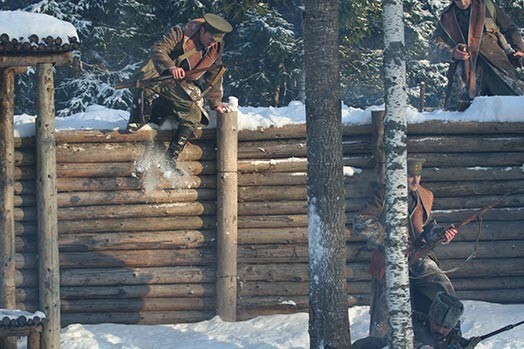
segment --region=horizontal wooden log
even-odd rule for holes
[[[488,302],[499,303],[518,304],[524,302],[524,289],[514,289],[504,290],[501,289],[497,290],[485,290],[463,291],[457,291],[457,297],[462,300],[476,300]]]
[[[134,231],[141,232],[149,231],[172,230],[187,230],[202,229],[207,230],[216,228],[216,217],[208,216],[200,217],[189,216],[185,217],[155,217],[115,219],[100,219],[88,220],[66,221],[60,221],[58,225],[58,231],[60,234],[79,233],[112,232],[130,232]]]
[[[181,202],[204,201],[208,201],[216,199],[216,189],[174,189],[172,190],[156,190],[149,192],[138,190],[105,191],[99,192],[84,191],[67,193],[58,193],[57,198],[58,206],[62,207],[100,205],[110,205],[150,203],[170,203]]]
[[[494,277],[484,278],[480,277],[476,278],[451,278],[452,282],[456,290],[470,291],[477,290],[483,290],[506,289],[524,289],[524,277],[513,277]]]
[[[524,187],[524,179],[522,180],[498,181],[484,181],[458,182],[454,181],[450,182],[436,182],[428,183],[425,187],[433,192],[436,197],[466,196],[471,195],[501,195],[505,193],[515,193]]]
[[[92,233],[61,234],[59,238],[59,248],[61,252],[82,251],[126,250],[169,249],[191,249],[212,246],[216,238],[216,231],[181,230],[179,231],[128,232]]]
[[[521,166],[524,161],[524,152],[505,152],[489,153],[483,152],[485,153],[420,153],[412,154],[414,157],[427,159],[424,166],[431,167],[471,167],[475,166],[486,167]]]
[[[500,259],[524,257],[524,241],[520,240],[506,240],[502,241],[480,241],[476,249],[476,258],[495,258]],[[435,251],[439,259],[462,259],[467,257],[475,250],[475,243],[472,241],[468,242],[454,241],[449,245],[438,246]],[[475,264],[475,260],[473,258],[469,263]]]
[[[35,170],[34,166],[29,165],[31,166],[19,166],[15,167],[14,178],[14,179],[18,181],[23,180],[34,180],[35,176]]]
[[[238,160],[238,169],[239,173],[267,172],[305,172],[307,169],[307,159],[304,157],[297,157],[293,156],[293,157],[284,158],[280,159],[262,160],[259,159],[255,160]]]
[[[307,227],[292,227],[288,228],[243,228],[238,230],[238,244],[256,244],[279,243],[288,243],[292,244],[297,243],[308,243],[308,231]]]
[[[250,159],[287,158],[291,154],[298,157],[306,157],[306,141],[298,142],[294,140],[286,140],[267,141],[259,142],[255,141],[243,142],[239,142],[238,153],[238,159]]]
[[[107,163],[102,162],[98,163],[61,163],[57,164],[57,178],[88,177],[129,177],[136,173],[136,164],[129,162]],[[191,175],[207,175],[216,173],[216,164],[212,161],[181,161],[176,164],[180,169]],[[27,174],[28,178],[33,178],[28,174]]]
[[[57,178],[57,192],[64,192],[87,191],[105,191],[128,190],[139,190],[149,187],[147,181],[149,177],[136,178],[132,177],[108,177],[104,178]],[[151,178],[154,182],[155,190],[168,189],[194,189],[198,188],[209,189],[216,188],[216,176],[185,176],[169,178],[167,179],[160,175]]]
[[[73,323],[92,324],[108,323],[127,324],[155,325],[164,324],[189,323],[208,320],[215,316],[215,311],[156,311],[154,312],[128,312],[96,313],[66,313],[61,315],[61,325],[66,326]]]
[[[249,228],[279,228],[302,227],[307,227],[308,221],[307,215],[265,215],[261,216],[238,216],[238,229]]]
[[[524,220],[504,221],[495,221],[483,220],[482,224],[480,225],[481,231],[480,239],[486,241],[511,240],[524,240],[524,231],[522,228],[524,225]],[[477,225],[473,222],[461,228],[458,235],[454,238],[453,242],[460,241],[473,241],[477,238],[478,229]],[[457,221],[442,220],[438,222],[444,225],[453,223],[457,223]]]
[[[36,162],[36,159],[34,149],[24,148],[16,148],[15,151],[15,166],[34,166]]]
[[[36,195],[15,195],[14,200],[14,206],[17,207],[25,207],[36,206]]]
[[[481,208],[487,206],[492,203],[501,198],[501,195],[487,195],[479,196],[473,195],[475,196],[455,197],[435,197],[434,200],[433,209],[440,210],[460,209],[475,208]],[[524,194],[513,194],[504,198],[497,205],[498,208],[511,207],[524,207]]]
[[[471,167],[426,167],[423,169],[422,176],[424,182],[447,181],[451,178],[456,181],[475,181],[479,180],[484,181],[488,180],[491,181],[505,180],[524,179],[524,174],[520,166],[488,167],[473,166]]]
[[[524,122],[486,122],[464,121],[451,122],[447,121],[432,120],[421,123],[408,124],[408,135],[432,135],[443,134],[441,135],[452,134],[471,135],[486,134],[491,135],[496,133],[499,134],[520,134],[524,133]]]
[[[309,280],[308,266],[306,263],[298,264],[299,263],[289,264],[270,263],[268,264],[240,264],[238,268],[239,272],[238,274],[242,282],[249,281],[263,281],[274,282],[278,281],[297,282],[304,282]],[[368,273],[369,265],[368,263],[351,263],[346,266],[346,278],[350,281],[361,281],[370,280],[370,277]]]
[[[14,184],[14,194],[20,196],[27,196],[36,195],[36,183],[32,180],[24,180],[22,181],[16,181]]]
[[[207,248],[200,249],[150,250],[118,250],[114,251],[110,250],[82,252],[61,252],[59,258],[61,268],[105,268],[128,267],[160,267],[183,266],[204,266],[216,263],[216,253],[215,249]]]
[[[208,267],[194,267],[182,266],[180,267],[165,267],[143,268],[106,268],[84,269],[73,269],[61,270],[60,281],[61,279],[61,286],[97,286],[120,285],[168,284],[207,283],[215,282],[215,269]]]
[[[15,283],[17,288],[20,287],[37,287],[38,285],[38,278],[37,271],[32,269],[32,270],[27,269],[19,270],[17,270],[19,269],[15,270]]]
[[[263,187],[238,187],[238,194],[239,202],[248,201],[279,201],[306,200],[306,186],[287,186],[284,191],[281,186],[267,186]]]
[[[140,131],[131,133],[129,131],[121,129],[111,130],[61,130],[56,133],[56,139],[58,144],[67,143],[105,143],[128,142],[150,142],[154,141],[161,142],[169,142],[173,135],[173,130],[157,130],[150,128],[142,128]],[[197,144],[204,140],[206,141],[213,140],[216,136],[216,130],[211,128],[201,129],[201,135],[198,140],[193,138],[190,138],[191,143]]]
[[[61,300],[61,313],[83,313],[90,312],[95,313],[130,312],[147,311],[151,312],[168,311],[184,311],[211,310],[216,307],[216,302],[214,298],[207,298],[188,297],[184,298],[155,298],[133,299],[109,299]]]
[[[469,277],[471,278],[476,277],[497,276],[495,277],[510,276],[524,276],[524,268],[521,267],[524,265],[524,258],[493,259],[477,258],[471,263],[466,263],[458,270],[448,275],[451,277],[456,277],[460,278]],[[440,260],[442,270],[448,270],[462,265],[463,260]]]
[[[0,68],[20,66],[35,66],[41,63],[51,63],[56,66],[60,66],[72,63],[72,52],[66,52],[64,53],[58,53],[36,54],[26,54],[22,56],[14,55],[13,56],[7,55],[0,56]]]
[[[84,163],[93,162],[97,163],[102,162],[121,162],[134,161],[143,157],[146,153],[148,149],[146,145],[139,143],[82,143],[72,144],[66,143],[57,145],[57,163]],[[180,161],[187,160],[193,161],[198,160],[212,160],[216,158],[216,150],[213,144],[202,143],[198,145],[188,143],[179,157]]]
[[[290,185],[305,185],[307,181],[306,172],[286,172],[282,173],[262,173],[242,174],[238,176],[238,186],[264,186],[268,185],[272,186],[281,185],[285,186]]]
[[[177,284],[155,285],[120,285],[104,286],[60,287],[60,293],[61,299],[69,300],[102,299],[162,298],[200,298],[214,298],[216,288],[214,282],[209,284]],[[16,291],[16,298],[18,302],[28,301],[32,301],[36,302],[38,295],[36,288],[18,288]]]
[[[307,296],[309,293],[309,282],[273,282],[255,281],[253,282],[244,282],[239,290],[240,297],[272,296]],[[346,284],[346,291],[351,294],[361,294],[370,293],[371,284],[367,281],[353,281]]]
[[[129,286],[123,285],[99,286],[89,287],[61,287],[61,295],[62,299],[84,299],[119,298],[123,299],[130,298],[143,298],[147,297],[158,298],[170,298],[177,297],[181,298],[198,297],[215,297],[215,284],[211,283],[207,284],[203,283],[197,284],[174,284],[156,285],[152,284],[144,285],[133,285]]]
[[[521,135],[517,136],[501,136],[496,134],[492,136],[484,135],[467,135],[453,136],[449,135],[435,136],[414,136],[408,137],[408,152],[413,153],[428,153],[432,152],[437,153],[457,152],[458,149],[461,153],[474,152],[499,152],[503,151],[512,152],[520,152],[524,151],[524,139]]]
[[[238,214],[244,216],[265,215],[288,214],[303,214],[307,213],[307,204],[306,200],[301,200],[299,201],[261,201],[243,202],[239,203],[238,208]]]
[[[309,305],[309,296],[268,296],[246,297],[241,297],[238,301],[238,310],[243,313],[247,311],[256,309],[258,311],[264,309],[281,309],[284,313],[287,310],[295,309],[299,311],[307,310]],[[369,303],[369,294],[355,294],[353,295],[348,295],[347,300],[347,306],[349,307],[358,304],[362,304]]]
[[[186,202],[184,203],[171,203],[149,204],[123,205],[111,205],[89,206],[84,206],[80,209],[76,207],[64,207],[58,209],[58,217],[59,221],[74,220],[117,218],[156,217],[191,216],[216,215],[216,203],[212,202]]]
[[[524,207],[497,208],[495,207],[483,214],[482,218],[486,220],[501,221],[512,221],[524,218]],[[459,222],[469,217],[478,211],[474,209],[455,209],[453,210],[434,210],[432,213],[432,217],[437,220]]]
[[[15,221],[36,221],[37,217],[36,207],[15,207],[14,212],[14,217]]]

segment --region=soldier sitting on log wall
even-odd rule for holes
[[[222,83],[222,76],[225,70],[222,65],[223,38],[225,34],[232,31],[232,26],[222,17],[212,14],[207,14],[202,18],[198,18],[191,21],[183,28],[179,26],[174,27],[160,40],[153,45],[150,57],[133,77],[136,82],[132,88],[134,100],[128,125],[129,130],[134,131],[148,122],[153,122],[160,125],[167,117],[172,116],[178,120],[178,127],[171,141],[166,154],[169,160],[175,162],[185,146],[189,137],[195,135],[198,128],[209,123],[209,114],[204,108],[204,97],[207,97],[210,107],[220,113],[227,112],[227,106],[220,102],[223,96]],[[170,77],[158,83],[150,85],[146,83],[162,76]],[[204,92],[202,85],[207,86]]]

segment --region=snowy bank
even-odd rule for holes
[[[420,123],[432,120],[455,122],[473,121],[478,122],[524,122],[524,97],[501,96],[493,97],[479,97],[475,99],[471,107],[464,112],[456,112],[438,111],[421,113],[410,107],[407,113],[408,123]],[[245,129],[254,130],[258,128],[280,127],[292,124],[305,124],[305,104],[295,101],[284,107],[239,107],[239,129]],[[104,130],[125,129],[129,115],[128,111],[110,109],[97,105],[92,105],[84,112],[65,117],[56,117],[56,127],[58,131],[66,130],[99,129]],[[342,105],[342,124],[371,124],[371,111],[383,109],[383,106],[374,106],[364,109],[355,108]],[[34,123],[35,117],[24,114],[15,116],[15,136],[26,137],[34,135],[35,129]],[[161,128],[165,129],[173,128],[173,124],[169,123]],[[214,119],[209,127],[215,127]]]
[[[155,348],[198,349],[232,349],[236,348],[253,349],[294,349],[309,348],[308,325],[308,313],[299,313],[290,315],[260,316],[248,321],[232,323],[222,321],[217,317],[210,320],[192,324],[164,325],[155,326],[106,324],[92,325],[72,324],[61,331],[61,347],[65,349],[151,349]],[[462,323],[465,338],[485,334],[507,325],[523,320],[524,314],[524,305],[504,305],[474,301],[465,301],[465,312]],[[522,328],[516,328],[486,340],[478,345],[476,349],[524,349],[524,338]],[[352,342],[366,336],[369,324],[368,306],[357,306],[349,309]]]

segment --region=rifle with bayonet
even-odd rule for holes
[[[472,349],[480,342],[486,339],[512,329],[523,324],[524,324],[524,321],[520,321],[520,322],[513,324],[508,325],[501,328],[479,337],[473,337],[469,339],[463,339],[459,342],[462,348]]]
[[[480,218],[486,212],[497,205],[511,193],[506,193],[486,206],[480,209],[462,221],[456,224],[452,224],[448,226],[444,226],[440,225],[435,222],[432,222],[425,227],[423,232],[418,236],[413,245],[414,247],[413,251],[409,254],[408,262],[410,266],[415,262],[422,258],[426,257],[434,248],[446,241],[445,232],[449,229],[453,228],[458,230],[469,223]]]

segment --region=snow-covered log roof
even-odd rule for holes
[[[19,54],[30,53],[68,52],[79,48],[79,44],[78,35],[75,27],[70,23],[45,14],[39,14],[22,11],[0,11],[0,54],[4,53],[15,53]]]

